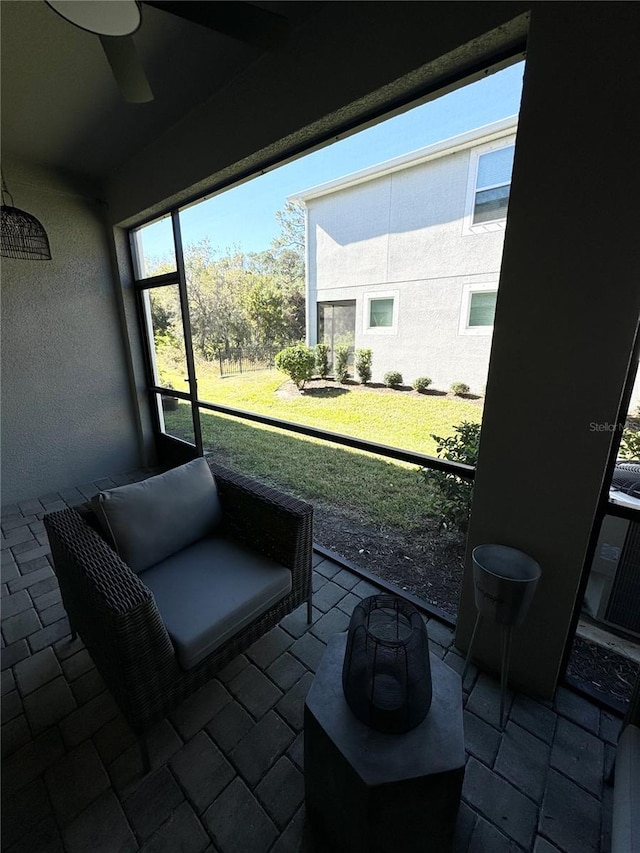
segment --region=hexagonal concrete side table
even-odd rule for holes
[[[429,713],[419,726],[405,734],[386,734],[368,727],[353,714],[345,700],[342,685],[342,671],[347,635],[342,633],[330,641],[306,699],[304,713],[304,754],[305,796],[307,815],[313,826],[334,849],[356,853],[442,853],[451,850],[463,782],[465,757],[460,676],[435,656],[430,656],[434,697]]]

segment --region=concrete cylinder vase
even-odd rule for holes
[[[523,622],[536,589],[541,573],[541,569],[538,563],[522,551],[508,546],[493,544],[486,544],[475,547],[472,553],[475,602],[478,613],[501,625],[516,627]]]
[[[348,631],[342,678],[343,689],[346,701],[354,714],[364,723],[380,732],[399,733],[410,731],[422,722],[429,710],[432,699],[432,686],[427,633],[425,623],[416,609],[406,601],[391,595],[377,595],[365,599],[354,608]]]

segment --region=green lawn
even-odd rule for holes
[[[294,399],[284,399],[275,393],[286,381],[287,377],[276,371],[261,372],[220,379],[214,366],[198,367],[199,396],[202,400],[267,415],[410,450],[431,455],[436,455],[436,444],[431,437],[431,433],[443,436],[452,435],[454,425],[464,420],[480,422],[482,413],[481,407],[473,402],[433,395],[402,391],[377,391],[355,386],[339,386],[324,391],[311,389]],[[181,387],[177,374],[173,386]]]
[[[392,526],[407,530],[418,527],[428,510],[427,489],[415,467],[264,426],[240,421],[226,416],[203,411],[202,416],[203,443],[206,451],[213,451],[225,464],[275,485],[308,501],[321,501],[334,506],[346,514],[355,513],[376,524]],[[188,437],[190,431],[190,414],[188,405],[182,403],[177,411],[165,413],[167,431],[179,437]]]
[[[375,524],[409,530],[419,529],[429,511],[428,490],[416,467],[314,439],[202,410],[202,427],[205,450],[212,451],[231,466],[277,485],[309,501],[321,501],[334,506],[344,513],[353,513]],[[294,399],[282,399],[274,393],[286,380],[280,373],[271,372],[245,375],[232,379],[199,378],[199,390],[202,399],[352,435],[429,454],[435,454],[435,444],[428,433],[448,435],[461,420],[480,420],[482,408],[471,403],[438,397],[419,396],[403,392],[381,393],[354,388],[334,396],[303,395]],[[191,436],[189,404],[181,404],[177,411],[164,413],[168,433],[187,438]]]

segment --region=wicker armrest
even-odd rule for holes
[[[149,668],[155,670],[161,661],[175,661],[174,649],[151,592],[99,535],[89,527],[75,510],[69,509],[47,514],[44,518],[63,601],[73,631],[79,634],[102,676],[125,713],[131,718],[131,705],[140,702],[139,692],[149,690]]]
[[[226,530],[235,538],[255,548],[295,572],[304,572],[310,579],[313,542],[313,509],[312,505],[209,461],[210,467],[215,477],[220,497]]]
[[[53,554],[56,572],[61,583],[73,586],[82,584],[94,603],[116,614],[125,612],[147,600],[151,595],[150,591],[119,557],[98,533],[90,527],[73,508],[46,514],[43,519]]]

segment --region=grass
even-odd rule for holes
[[[230,417],[203,411],[201,421],[205,450],[214,452],[232,467],[269,482],[308,501],[322,501],[337,508],[347,515],[354,513],[375,524],[409,530],[419,527],[428,511],[428,491],[415,466],[395,462],[362,452],[338,447],[319,440],[300,436],[257,424],[249,424]],[[187,438],[191,432],[189,405],[181,404],[177,411],[165,413],[165,423],[168,433]]]
[[[276,371],[262,372],[220,379],[214,365],[198,366],[199,398],[215,403],[304,424],[430,455],[436,455],[436,443],[431,437],[431,433],[445,437],[452,434],[454,426],[464,420],[476,422],[481,420],[481,407],[469,401],[399,391],[379,392],[355,386],[343,386],[322,390],[310,390],[297,397],[286,399],[276,395],[277,389],[286,382],[286,376]],[[178,374],[172,378],[175,387],[181,387],[180,378]]]
[[[205,450],[214,452],[229,465],[280,487],[307,500],[330,504],[345,514],[360,517],[374,524],[408,531],[421,529],[429,512],[429,489],[416,467],[277,429],[202,410],[201,421]],[[284,400],[274,393],[286,380],[280,373],[267,372],[226,379],[199,375],[200,397],[217,403],[311,425],[429,454],[435,454],[435,443],[428,434],[449,435],[460,420],[480,420],[481,408],[468,402],[396,392],[382,394],[364,389],[347,390],[336,387],[337,394],[323,396],[311,394]],[[165,426],[168,433],[193,441],[189,404],[181,403],[175,412],[165,412]]]

